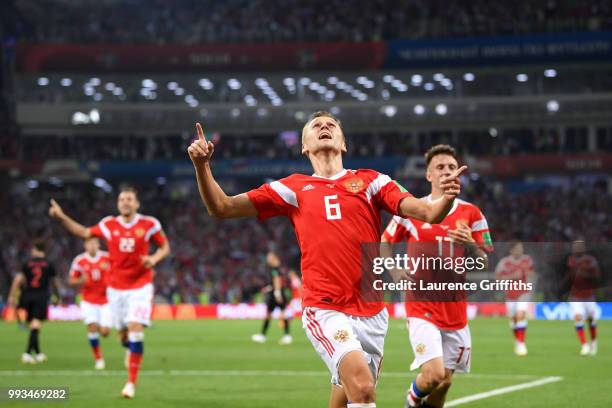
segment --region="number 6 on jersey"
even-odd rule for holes
[[[338,200],[338,195],[327,195],[329,196],[324,196],[326,216],[327,220],[338,220],[342,218],[339,202],[332,202],[332,200]]]

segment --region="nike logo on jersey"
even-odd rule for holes
[[[447,230],[449,227],[450,226],[444,225],[440,225],[440,226],[442,229]]]
[[[304,192],[304,191],[313,190],[315,187],[311,184],[307,184],[309,185],[304,186],[301,191]]]

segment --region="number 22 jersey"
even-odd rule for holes
[[[404,191],[386,175],[367,169],[354,170],[344,170],[329,178],[296,174],[249,191],[247,195],[258,211],[258,219],[263,220],[274,216],[285,215],[292,221],[302,256],[301,265],[303,284],[303,306],[330,309],[357,316],[373,316],[385,308],[382,302],[363,299],[361,287],[362,271],[362,244],[379,245],[381,222],[380,209],[397,215],[400,201],[411,194]]]
[[[125,223],[121,216],[110,216],[103,219],[96,225],[89,228],[91,235],[105,239],[111,263],[111,271],[108,281],[108,287],[121,290],[136,289],[153,282],[153,270],[142,265],[142,258],[149,254],[150,241],[154,242],[157,246],[161,246],[166,240],[160,223],[156,218],[139,214],[136,214],[133,220],[129,223]]]

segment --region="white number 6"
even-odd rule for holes
[[[332,203],[331,200],[337,200],[339,196],[335,195],[331,195],[327,196],[324,196],[326,214],[327,220],[338,220],[342,218],[341,213],[340,206],[339,202]]]

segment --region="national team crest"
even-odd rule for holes
[[[135,235],[138,237],[140,237],[144,236],[145,232],[142,228],[140,228],[135,231]]]
[[[415,352],[419,355],[424,355],[426,351],[426,345],[422,343],[419,343],[415,348]]]
[[[364,185],[364,181],[360,178],[353,178],[348,180],[343,183],[345,188],[349,191],[353,193],[357,193],[361,191],[363,189]]]
[[[100,264],[101,269],[105,270],[110,268],[110,264],[109,263],[105,261]]]
[[[337,330],[333,337],[336,342],[340,343],[344,343],[349,340],[350,335],[348,331],[343,329],[339,330]]]

